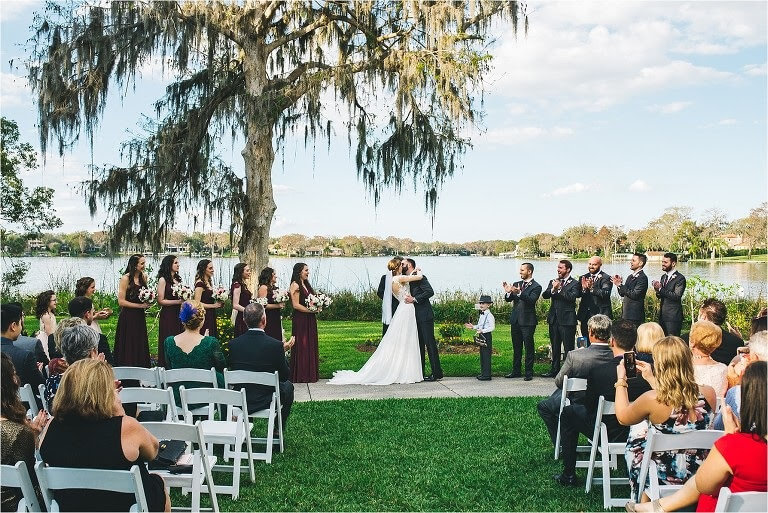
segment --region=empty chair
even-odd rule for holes
[[[733,493],[728,487],[723,487],[720,491],[714,512],[752,512],[765,511],[768,507],[768,492],[745,492]]]
[[[208,388],[218,388],[218,383],[215,366],[208,369],[189,368],[169,369],[162,369],[160,375],[163,386],[171,386],[173,390],[173,394],[177,404],[179,416],[183,416],[183,411],[180,406],[181,402],[179,391],[180,386],[184,386],[188,390],[198,386]],[[189,408],[194,415],[209,415],[208,406],[197,406]]]
[[[27,404],[28,408],[27,414],[30,418],[34,418],[37,414],[39,410],[35,395],[31,384],[27,383],[22,387],[19,388],[19,396],[22,402]]]
[[[25,462],[20,461],[13,465],[0,465],[0,471],[2,478],[2,487],[20,488],[23,498],[19,501],[16,512],[37,512],[41,511],[40,505],[36,494]]]
[[[181,385],[180,392],[185,421],[190,425],[193,421],[193,414],[189,408],[190,404],[201,403],[209,405],[208,418],[201,422],[202,431],[207,444],[209,445],[208,452],[212,453],[212,445],[232,446],[233,465],[216,465],[213,471],[224,471],[233,473],[232,485],[216,486],[216,492],[230,494],[234,500],[239,496],[239,488],[241,468],[241,452],[244,444],[246,448],[248,465],[251,482],[255,482],[254,460],[250,438],[250,428],[247,415],[247,403],[245,390],[236,391],[212,388],[203,388],[187,389]],[[214,420],[215,405],[225,406],[222,420]]]
[[[41,385],[38,385],[39,396],[42,404],[43,409],[47,410],[48,412],[52,412],[51,406],[52,408],[52,404],[49,404],[45,397],[45,385],[43,384],[39,384]]]
[[[54,497],[54,490],[96,490],[134,494],[135,502],[129,511],[145,512],[149,511],[140,475],[139,467],[135,465],[128,470],[85,469],[81,468],[55,467],[48,467],[42,462],[38,462],[34,467],[48,512],[55,512],[60,511],[58,503]]]
[[[166,421],[179,422],[176,405],[171,388],[164,389],[136,387],[127,387],[120,390],[120,398],[122,403],[139,403],[153,410],[164,408],[166,413]]]
[[[560,439],[561,435],[560,424],[560,416],[564,407],[571,403],[566,395],[570,392],[585,391],[587,387],[587,380],[583,378],[569,378],[566,374],[563,380],[560,406],[558,416],[557,434],[554,449],[554,459],[558,460],[560,453]]]
[[[625,455],[626,441],[614,442],[609,441],[607,426],[602,420],[603,415],[615,415],[615,403],[605,400],[604,396],[599,396],[598,405],[591,447],[585,491],[587,494],[591,489],[592,484],[599,484],[603,486],[603,498],[604,508],[620,507],[628,502],[630,498],[613,498],[612,493],[612,485],[628,484],[630,480],[626,477],[622,478],[610,477],[610,471],[617,468],[618,455]],[[598,451],[600,455],[600,467],[602,475],[598,478],[593,477],[596,464],[596,458]]]
[[[116,379],[122,381],[139,381],[141,386],[157,388],[162,388],[159,368],[155,367],[150,368],[122,366],[112,368]]]

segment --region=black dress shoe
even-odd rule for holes
[[[423,380],[425,382],[433,382],[438,380],[432,375],[427,375],[429,376],[425,376]]]
[[[489,376],[485,376],[479,375],[475,378],[481,381],[490,381],[492,378]]]
[[[554,481],[563,486],[573,487],[578,485],[577,479],[575,475],[566,475],[562,473],[553,476]]]
[[[534,378],[531,376],[525,376],[524,381],[530,381]]]
[[[508,378],[518,378],[522,376],[521,373],[515,372],[507,374],[503,377]]]

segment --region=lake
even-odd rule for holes
[[[519,279],[518,270],[523,259],[504,259],[496,257],[454,256],[422,256],[414,259],[428,277],[436,293],[458,291],[501,294],[501,282]],[[360,291],[377,287],[380,277],[385,270],[389,257],[310,257],[300,258],[272,257],[269,264],[278,272],[278,286],[287,287],[293,264],[303,260],[310,268],[310,282],[316,288],[331,293],[341,289]],[[81,276],[90,276],[97,280],[97,290],[115,293],[120,275],[125,268],[127,258],[32,257],[17,259],[30,263],[30,269],[21,291],[28,294],[35,294],[47,289],[74,288],[75,281]],[[768,267],[765,262],[741,263],[713,261],[679,263],[678,270],[686,276],[698,276],[714,283],[739,284],[745,293],[749,297],[766,296],[766,281],[768,277]],[[215,271],[214,283],[229,286],[234,265],[238,263],[238,258],[214,258]],[[533,260],[535,278],[542,284],[556,277],[557,260]],[[180,256],[181,274],[186,283],[192,284],[198,258]],[[626,277],[629,273],[629,262],[623,260],[604,263],[603,270],[611,275],[616,274]],[[652,279],[658,279],[662,273],[660,262],[649,262],[645,270]],[[586,273],[587,261],[575,261],[573,275]],[[148,257],[148,264],[157,272],[161,258]]]

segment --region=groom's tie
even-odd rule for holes
[[[664,287],[665,287],[668,281],[668,276],[666,273],[661,279],[661,286]]]

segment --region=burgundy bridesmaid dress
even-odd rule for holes
[[[241,286],[240,283],[233,283],[230,293],[232,297],[234,289],[239,288],[240,290],[239,305],[244,308],[249,305],[253,294],[246,288]],[[248,327],[244,320],[243,312],[239,311],[238,310],[234,327],[234,337],[238,337],[248,331]]]
[[[313,383],[318,381],[319,373],[319,357],[317,323],[316,314],[301,312],[294,309],[292,320],[292,333],[295,338],[295,343],[291,351],[291,382],[296,383]],[[303,285],[299,287],[301,305],[305,305],[305,299],[312,290],[307,290]]]
[[[117,366],[132,366],[149,368],[151,366],[146,322],[145,309],[141,308],[126,308],[120,308],[116,330],[114,352],[115,361]],[[129,287],[126,293],[126,300],[133,303],[141,304],[138,295],[140,286]]]
[[[205,318],[200,330],[200,335],[206,335],[206,330],[208,330],[208,335],[215,338],[218,338],[216,321],[217,309],[207,306],[215,303],[212,290],[206,287],[205,283],[201,281],[195,282],[195,288],[203,288],[203,291],[200,302],[205,305]]]
[[[158,366],[166,367],[166,363],[164,347],[164,342],[169,336],[173,337],[183,332],[184,328],[179,318],[180,308],[181,305],[163,305],[160,310],[158,330]],[[168,300],[176,300],[180,299],[172,290],[173,283],[166,280],[164,298]]]
[[[273,309],[266,309],[266,322],[265,333],[269,336],[281,342],[283,338],[281,320],[281,308],[275,308]],[[270,288],[267,292],[267,296],[268,304],[278,304],[274,299],[274,291]]]

